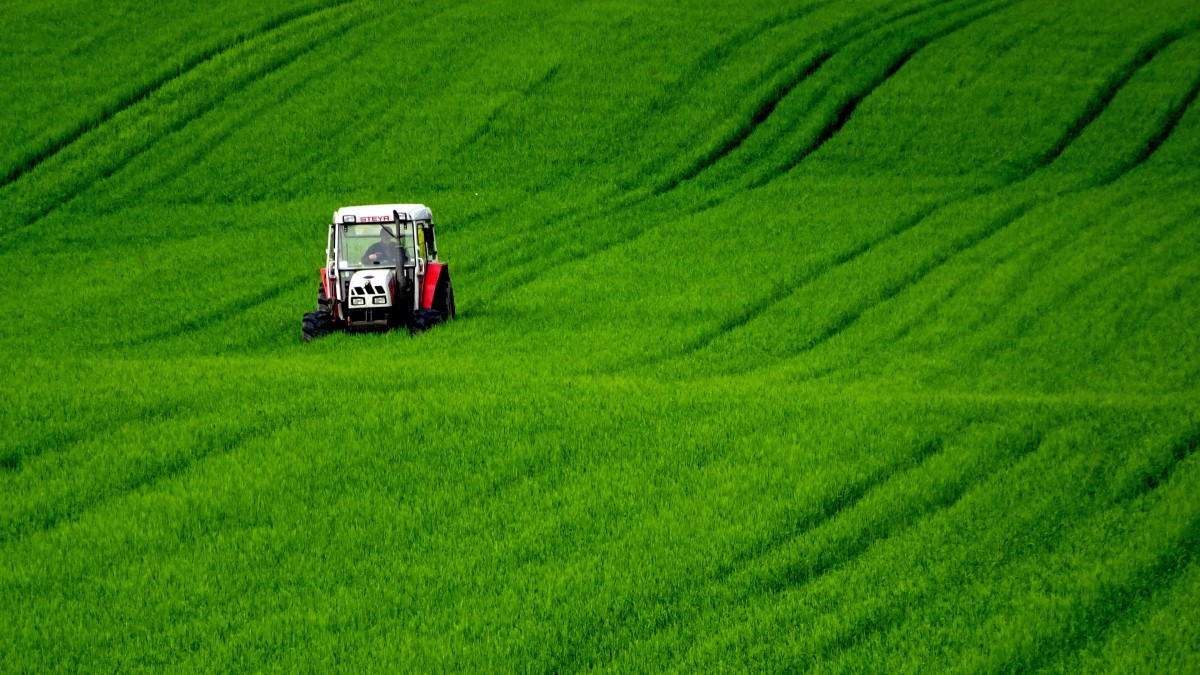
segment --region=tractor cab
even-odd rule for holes
[[[344,207],[335,212],[329,228],[326,251],[326,266],[322,269],[317,311],[305,314],[304,335],[307,340],[333,330],[386,330],[403,326],[416,333],[454,317],[455,309],[448,267],[438,259],[432,214],[428,208],[418,203]]]

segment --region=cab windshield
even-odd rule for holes
[[[340,226],[340,267],[345,268],[369,268],[377,266],[394,266],[398,264],[413,265],[414,246],[414,235],[412,223],[402,222],[390,223],[345,223]]]

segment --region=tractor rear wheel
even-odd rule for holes
[[[441,308],[442,320],[446,321],[453,320],[456,316],[456,309],[452,284],[447,280],[445,299]]]
[[[449,276],[448,270],[444,270],[442,277],[438,281],[438,286],[435,291],[434,297],[432,303],[432,309],[438,311],[440,321],[448,321],[455,318],[456,312],[452,282]]]
[[[440,323],[454,319],[456,314],[456,310],[452,285],[447,274],[438,281],[431,308],[418,310],[413,315],[410,329],[412,334],[419,334]]]
[[[319,283],[318,288],[317,299],[318,311],[323,310],[328,312],[331,311],[331,304],[326,294],[323,282]]]

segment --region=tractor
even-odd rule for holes
[[[334,331],[377,332],[406,327],[414,335],[455,317],[455,301],[448,266],[439,261],[431,211],[420,203],[343,207],[334,213],[327,237],[326,266],[319,271],[321,279],[317,294],[317,310],[304,314],[302,329],[304,341],[310,341]]]

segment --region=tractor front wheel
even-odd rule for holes
[[[333,321],[331,313],[326,309],[322,308],[304,315],[302,323],[302,334],[305,342],[310,342],[317,338],[321,337],[330,333],[333,329]]]

